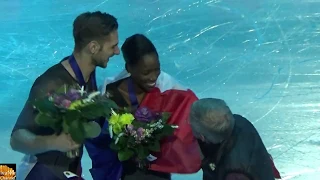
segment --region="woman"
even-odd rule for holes
[[[134,111],[141,106],[147,107],[155,111],[163,111],[172,113],[169,123],[176,124],[179,126],[172,138],[167,140],[161,144],[161,153],[155,154],[157,159],[151,162],[151,167],[148,171],[143,171],[138,168],[136,162],[131,160],[122,163],[122,175],[121,179],[126,180],[134,179],[147,180],[167,180],[171,179],[170,173],[194,173],[201,169],[201,161],[197,141],[193,136],[190,125],[186,122],[191,105],[197,98],[191,90],[185,90],[168,75],[160,70],[159,56],[155,47],[149,39],[140,34],[136,34],[126,39],[121,49],[126,63],[124,71],[111,82],[106,81],[103,91],[107,93],[111,99],[115,101],[119,107],[130,107]],[[100,166],[109,162],[106,157],[103,164],[102,155],[96,155],[96,159],[92,159],[93,163],[100,161]],[[107,168],[102,168],[97,165],[93,168],[96,173],[107,171]],[[93,179],[101,180],[100,176]],[[91,170],[91,174],[94,175]]]

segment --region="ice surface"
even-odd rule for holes
[[[9,149],[9,135],[15,121],[24,104],[30,88],[35,78],[49,67],[71,53],[73,46],[71,23],[77,15],[85,11],[101,10],[109,12],[118,18],[120,25],[120,46],[126,37],[135,33],[144,33],[153,40],[159,51],[163,69],[190,87],[201,97],[216,97],[225,99],[235,113],[242,114],[254,123],[270,152],[274,156],[275,162],[285,179],[315,180],[320,174],[320,159],[319,155],[320,139],[319,129],[320,109],[320,93],[319,78],[320,68],[318,51],[320,30],[319,21],[320,0],[241,0],[141,0],[82,0],[72,1],[58,0],[52,1],[28,0],[1,0],[0,5],[0,79],[1,85],[0,114],[3,122],[1,128],[2,132],[0,162],[19,162],[22,155]],[[99,70],[99,83],[107,76],[113,75],[123,68],[123,59],[119,56],[112,59],[107,70]],[[85,179],[92,179],[87,170],[92,165],[87,155],[83,162],[85,166]],[[174,179],[201,179],[201,173],[193,175],[183,176],[175,176]]]

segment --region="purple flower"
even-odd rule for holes
[[[137,132],[134,130],[133,129],[130,133],[131,136],[133,136],[137,135]]]
[[[79,91],[75,89],[71,89],[67,92],[66,96],[67,96],[69,100],[73,101],[81,99],[81,95]]]
[[[60,106],[61,105],[63,100],[65,100],[65,97],[64,96],[56,95],[54,96],[53,97],[53,101],[55,104]]]
[[[138,137],[142,137],[144,133],[144,129],[140,127],[140,128],[137,129],[137,135]]]
[[[61,105],[65,108],[69,108],[71,104],[71,101],[67,99],[64,99],[61,103]]]
[[[145,139],[145,132],[144,134],[145,130],[141,127],[139,127],[136,132],[137,132],[135,137],[136,143],[139,143]]]
[[[130,124],[131,125],[127,125],[126,129],[127,133],[131,133],[133,130],[134,126]]]
[[[137,119],[139,121],[145,122],[149,122],[153,120],[154,120],[154,115],[151,110],[150,110],[146,107],[142,107],[138,109],[137,110],[135,113],[135,119]]]

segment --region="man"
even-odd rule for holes
[[[74,143],[69,134],[55,134],[53,130],[38,126],[35,122],[35,117],[37,113],[34,109],[30,101],[45,95],[49,92],[53,91],[65,84],[73,85],[77,84],[84,87],[88,92],[97,90],[95,75],[95,67],[106,68],[108,62],[111,57],[119,54],[118,41],[118,24],[116,18],[109,14],[98,11],[99,12],[87,12],[80,15],[74,20],[73,27],[73,33],[75,45],[74,50],[71,56],[66,57],[60,62],[51,67],[39,77],[37,78],[32,87],[27,101],[13,129],[10,143],[13,150],[26,154],[22,164],[17,175],[17,179],[36,180],[62,180],[74,173],[81,177],[81,161],[83,145]],[[81,148],[78,157],[71,159],[67,157],[65,152]]]
[[[204,98],[193,103],[190,115],[190,121],[194,135],[200,140],[198,140],[203,157],[202,164],[203,176],[203,180],[273,180],[275,179],[273,171],[272,162],[268,153],[258,133],[252,124],[245,118],[239,115],[233,114],[229,108],[223,100],[211,98]]]

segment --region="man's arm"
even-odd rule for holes
[[[32,87],[30,91],[29,97],[23,109],[18,118],[11,135],[10,144],[12,149],[25,154],[29,154],[33,155],[43,153],[49,151],[54,151],[67,152],[76,149],[80,147],[80,145],[74,142],[69,134],[62,133],[58,135],[53,132],[55,131],[47,132],[51,129],[44,128],[40,126],[35,122],[35,118],[39,112],[33,108],[32,100],[33,101],[37,98],[44,97],[47,93],[55,91],[63,85],[61,79],[54,77],[48,75],[47,77],[41,76],[36,80]]]
[[[17,120],[12,132],[10,142],[11,148],[16,151],[27,154],[36,154],[45,152],[50,150],[49,145],[50,141],[52,141],[52,136],[38,136],[34,133],[40,128],[35,122],[35,118],[38,112],[33,108],[32,101],[39,97],[43,96],[48,89],[54,88],[55,82],[45,81],[40,76],[34,83],[32,87],[27,101]]]
[[[10,141],[11,148],[15,151],[17,151],[25,154],[29,154],[33,155],[43,153],[52,150],[50,147],[49,143],[50,143],[51,136],[38,136],[26,129],[19,129],[15,131],[12,134]]]
[[[55,151],[66,152],[77,149],[81,146],[73,141],[70,135],[65,133],[62,133],[58,135],[55,134],[46,136],[36,135],[29,130],[27,129],[19,129],[15,131],[12,134],[10,141],[11,148],[16,151],[26,154],[34,155],[50,151]]]

